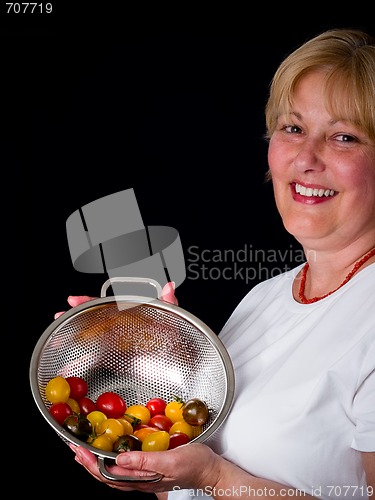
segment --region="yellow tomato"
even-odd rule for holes
[[[88,420],[91,422],[94,433],[98,433],[97,430],[100,425],[103,421],[107,419],[107,416],[102,412],[98,410],[94,410],[87,415]]]
[[[149,410],[146,406],[139,404],[135,404],[127,407],[125,415],[134,419],[137,423],[137,425],[142,424],[148,424],[151,417],[151,414]]]
[[[111,439],[106,434],[102,434],[98,436],[89,444],[95,448],[105,451],[109,451],[109,452],[113,450],[113,443]]]
[[[70,395],[70,385],[64,377],[60,376],[56,376],[48,382],[45,388],[45,395],[48,401],[52,403],[65,402],[67,401]]]
[[[164,451],[168,449],[170,441],[170,436],[168,432],[164,431],[157,431],[146,435],[142,443],[142,451]]]
[[[194,436],[194,431],[193,426],[192,426],[183,420],[174,423],[171,427],[169,431],[170,436],[174,433],[178,432],[186,434],[191,440]]]
[[[124,431],[123,434],[124,434],[128,435],[133,434],[133,430],[134,430],[132,425],[129,421],[124,418],[119,418],[116,420],[118,420],[122,423]]]
[[[98,426],[96,431],[98,435],[105,434],[110,438],[113,444],[118,438],[118,437],[124,434],[124,429],[122,424],[119,420],[112,418],[108,418],[102,421]]]
[[[68,398],[66,402],[71,408],[74,413],[79,414],[81,410],[80,411],[80,407],[77,401],[71,398]]]
[[[179,421],[181,421],[183,418],[182,414],[183,410],[183,402],[179,401],[180,400],[176,400],[168,403],[165,408],[165,414],[173,423]]]

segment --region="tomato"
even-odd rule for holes
[[[133,428],[137,428],[135,427],[142,425],[140,420],[137,418],[131,415],[129,415],[126,413],[120,418],[122,418],[126,420],[131,424]]]
[[[74,413],[79,414],[81,413],[80,408],[80,407],[77,401],[71,398],[68,398],[68,400],[66,402],[71,408]]]
[[[87,415],[91,412],[95,411],[96,407],[95,403],[91,399],[87,397],[83,397],[77,401],[79,405],[81,414]]]
[[[136,436],[139,440],[143,442],[144,438],[151,433],[156,432],[158,432],[158,429],[155,427],[144,426],[146,427],[142,427],[134,431],[134,436]]]
[[[48,411],[59,424],[62,425],[67,417],[73,414],[73,411],[71,407],[68,403],[64,402],[60,402],[52,404]]]
[[[163,430],[168,432],[171,427],[173,423],[170,418],[165,415],[157,414],[151,418],[148,425],[158,428],[159,430]]]
[[[209,410],[206,404],[201,400],[197,398],[194,398],[184,403],[182,410],[183,419],[191,425],[197,425],[201,426],[207,422],[209,415]]]
[[[91,442],[90,443],[93,447],[101,450],[110,452],[113,451],[113,443],[111,439],[105,434],[103,434],[98,436]]]
[[[150,411],[149,410],[146,406],[138,404],[134,404],[127,407],[126,412],[126,416],[131,417],[135,419],[137,419],[137,425],[142,424],[148,424],[151,417]]]
[[[117,438],[124,434],[124,429],[122,424],[119,420],[112,418],[107,418],[98,425],[95,430],[98,435],[105,434],[110,438],[112,442],[115,442]]]
[[[161,398],[156,397],[151,399],[146,403],[146,406],[150,412],[151,417],[158,414],[164,414],[166,405],[167,405],[166,401]]]
[[[87,414],[87,419],[91,422],[94,432],[96,433],[98,428],[102,422],[108,418],[104,413],[98,410],[95,410]]]
[[[192,426],[182,419],[181,421],[174,422],[169,431],[170,435],[177,432],[181,432],[186,434],[191,440],[194,436],[194,431],[193,426]]]
[[[191,426],[193,431],[193,438],[197,437],[198,436],[202,433],[202,426],[193,425],[195,426]]]
[[[124,418],[120,418],[116,419],[118,420],[122,423],[124,431],[123,435],[124,434],[133,434],[134,429],[130,422]]]
[[[61,376],[56,376],[50,380],[47,384],[45,388],[45,395],[48,401],[52,403],[62,402],[66,402],[70,395],[70,388],[69,384],[66,379]]]
[[[66,381],[69,383],[70,389],[70,397],[78,401],[80,399],[86,396],[88,392],[88,384],[83,378],[75,376],[68,376],[70,377],[66,377]]]
[[[118,418],[122,417],[126,411],[127,407],[125,400],[118,394],[114,392],[108,391],[100,394],[96,401],[96,406],[98,410],[106,414],[108,418]]]
[[[164,431],[157,431],[151,433],[144,437],[142,444],[142,451],[164,451],[168,449],[170,441],[170,436],[168,432]]]
[[[165,408],[165,414],[173,423],[177,421],[179,421],[183,419],[182,413],[183,403],[181,400],[177,399],[168,403]]]
[[[135,450],[139,450],[139,452],[142,448],[142,443],[138,438],[133,435],[123,435],[118,438],[113,444],[113,451],[116,452],[125,452]]]
[[[190,442],[190,438],[185,433],[181,432],[176,432],[172,434],[171,433],[170,438],[169,449],[172,449]]]
[[[67,417],[63,423],[63,427],[80,440],[85,441],[89,438],[93,430],[91,422],[89,421],[87,417],[73,414]]]

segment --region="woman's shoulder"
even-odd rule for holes
[[[252,288],[248,293],[256,293],[260,291],[269,290],[275,287],[283,287],[288,284],[291,285],[294,279],[302,268],[305,263],[296,266],[283,272],[272,275],[272,270],[270,275],[266,280],[261,281]]]

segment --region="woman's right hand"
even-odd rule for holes
[[[178,305],[178,301],[174,293],[175,289],[175,285],[174,282],[169,282],[163,287],[161,295],[161,300],[177,305]],[[89,301],[95,299],[94,297],[83,295],[81,296],[69,296],[67,300],[69,305],[72,307],[75,307],[81,304]],[[62,315],[66,311],[57,312],[54,316],[54,319],[56,319]]]
[[[89,301],[95,299],[95,297],[85,296],[86,295],[82,296],[69,296],[67,300],[68,304],[72,307],[75,307],[81,304]],[[62,311],[60,312],[55,313],[54,318],[55,320],[67,311]]]

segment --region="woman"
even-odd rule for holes
[[[207,444],[191,444],[164,452],[134,452],[120,454],[114,467],[115,474],[139,475],[157,472],[163,474],[163,479],[155,483],[108,483],[127,492],[133,489],[156,493],[160,499],[192,498],[195,490],[200,496],[257,498],[264,497],[375,498],[375,141],[375,43],[367,34],[351,30],[331,30],[308,41],[284,60],[274,76],[266,109],[267,134],[269,141],[269,177],[272,181],[277,206],[285,228],[302,244],[307,260],[305,264],[257,285],[243,299],[227,322],[220,335],[231,356],[236,374],[236,393],[233,407],[226,421]],[[106,482],[98,471],[96,457],[83,447],[73,448],[77,461],[99,480]],[[71,306],[88,299],[76,297],[71,300]]]

